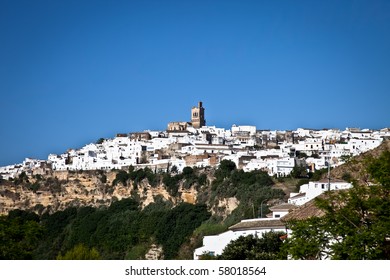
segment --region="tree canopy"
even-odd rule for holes
[[[85,246],[82,244],[78,244],[73,248],[65,253],[63,257],[60,253],[57,257],[57,260],[97,260],[101,259],[99,252],[94,248],[90,249]]]
[[[254,235],[242,236],[235,240],[229,243],[225,248],[219,259],[228,260],[269,260],[286,259],[286,255],[281,254],[281,247],[283,243],[281,236],[286,234],[283,232],[275,232],[271,231],[262,234],[260,238]]]
[[[16,260],[19,259],[33,259],[33,252],[44,232],[43,227],[36,221],[36,217],[32,214],[21,211],[14,212],[11,212],[8,217],[0,216],[0,259]]]

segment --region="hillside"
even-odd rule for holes
[[[222,161],[218,169],[195,169],[186,167],[181,174],[171,173],[153,173],[150,169],[101,171],[77,172],[55,172],[42,176],[29,176],[23,174],[13,181],[3,180],[0,185],[0,197],[1,209],[4,216],[0,216],[0,222],[4,223],[5,237],[16,230],[12,227],[20,227],[22,232],[31,226],[31,219],[37,223],[35,233],[43,232],[41,236],[36,236],[37,247],[30,245],[31,251],[25,253],[33,258],[44,259],[51,259],[66,253],[82,244],[90,248],[96,248],[104,259],[144,259],[157,254],[158,258],[178,258],[187,259],[192,258],[193,248],[198,247],[204,235],[215,234],[223,231],[229,226],[244,218],[252,218],[258,216],[258,210],[263,201],[279,200],[285,198],[285,193],[277,187],[273,187],[274,180],[264,171],[245,172],[238,169],[231,161]],[[0,245],[9,248],[8,243],[16,241],[12,238]]]
[[[138,182],[136,188],[132,181],[116,184],[113,183],[119,171],[82,171],[78,172],[68,171],[53,171],[46,175],[42,176],[22,176],[16,180],[12,181],[5,181],[4,179],[0,185],[0,214],[6,214],[12,209],[31,210],[39,214],[46,213],[51,213],[71,207],[91,206],[98,208],[104,206],[109,206],[112,202],[133,196],[138,198],[142,207],[146,206],[154,201],[155,197],[161,196],[166,200],[174,203],[183,202],[194,203],[195,196],[194,189],[182,190],[180,196],[172,197],[162,185],[151,187],[147,179]]]
[[[174,206],[184,202],[192,204],[203,203],[207,205],[212,213],[225,219],[243,202],[252,204],[258,209],[261,200],[268,197],[265,193],[261,193],[257,190],[255,196],[246,195],[248,188],[241,188],[237,194],[237,184],[242,183],[236,178],[244,175],[237,171],[234,177],[223,182],[216,181],[216,172],[214,168],[196,169],[189,168],[191,174],[183,175],[147,172],[143,175],[141,171],[133,172],[133,178],[129,175],[124,179],[119,178],[118,182],[114,184],[117,176],[123,175],[123,171],[116,170],[106,171],[52,171],[44,175],[29,175],[23,174],[13,181],[0,180],[0,214],[5,215],[11,210],[16,209],[35,211],[38,215],[46,212],[51,213],[71,207],[90,206],[99,208],[109,206],[112,202],[126,198],[136,198],[142,208],[160,199],[170,202]],[[337,179],[351,180],[352,178],[359,183],[365,183],[368,179],[362,163],[369,157],[378,157],[383,151],[390,150],[390,140],[385,140],[379,147],[352,158],[346,163],[331,170],[331,177]],[[279,192],[276,198],[286,198],[295,187],[296,181],[290,178],[284,180],[271,182],[273,192]],[[243,183],[254,184],[256,181]],[[248,211],[242,209],[241,214]],[[327,174],[321,176],[326,179]]]
[[[280,189],[271,187],[274,183],[266,173],[261,171],[245,172],[234,168],[230,170],[200,169],[186,168],[184,174],[170,174],[166,173],[154,174],[150,169],[102,171],[55,171],[43,176],[39,175],[28,176],[23,174],[13,181],[2,180],[0,184],[0,210],[3,215],[14,209],[33,211],[38,214],[51,213],[71,207],[91,206],[96,208],[109,206],[112,202],[131,197],[137,201],[142,209],[158,200],[169,202],[173,206],[183,203],[198,204],[206,204],[212,214],[224,220],[235,210],[240,213],[231,221],[233,222],[245,216],[254,217],[248,211],[248,202],[252,207],[258,208],[262,199],[283,198],[285,194]]]
[[[222,161],[218,168],[185,168],[182,173],[155,173],[148,169],[135,169],[103,171],[55,171],[42,175],[28,175],[24,173],[14,180],[0,180],[0,223],[0,236],[8,237],[0,240],[0,246],[5,253],[1,258],[9,259],[20,258],[46,259],[65,258],[67,254],[78,248],[95,250],[102,259],[152,259],[156,258],[175,259],[191,259],[194,248],[200,247],[203,236],[223,232],[231,225],[243,219],[256,217],[263,201],[276,202],[284,199],[299,180],[291,178],[273,179],[264,171],[245,172],[238,169],[231,161]],[[332,170],[332,178],[346,178],[355,179],[362,183],[368,180],[363,164],[369,157],[377,157],[385,151],[390,149],[390,141],[385,141],[382,145],[371,151],[351,159],[347,163]]]
[[[342,179],[346,180],[351,179],[357,180],[355,181],[360,184],[365,184],[370,181],[364,167],[364,162],[371,157],[377,158],[385,151],[390,151],[390,140],[384,140],[382,144],[376,148],[369,151],[361,154],[352,158],[346,163],[335,168],[331,170],[331,178],[338,179]],[[323,178],[327,178],[327,174],[323,174]]]

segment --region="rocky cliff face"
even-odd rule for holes
[[[46,212],[55,212],[73,206],[90,206],[97,207],[110,205],[112,201],[120,200],[123,198],[133,197],[138,199],[142,208],[154,202],[157,198],[169,201],[174,205],[183,202],[194,204],[197,202],[198,192],[194,187],[186,188],[180,185],[177,196],[171,196],[162,182],[153,188],[146,178],[134,186],[133,182],[129,180],[126,184],[119,183],[113,186],[113,182],[116,176],[116,172],[88,171],[79,172],[57,171],[44,176],[27,176],[22,180],[11,182],[3,180],[0,184],[0,214],[5,215],[12,209],[31,210],[40,214]]]

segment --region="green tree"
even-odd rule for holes
[[[281,249],[283,242],[281,238],[286,233],[282,232],[274,232],[270,231],[262,234],[261,238],[251,235],[246,236],[242,236],[228,244],[219,258],[226,260],[269,260],[286,259],[286,255],[283,255],[283,251]]]
[[[296,152],[298,158],[308,158],[308,155],[306,153],[299,151]]]
[[[306,167],[307,166],[303,166],[295,165],[290,174],[291,177],[296,178],[304,178],[308,177],[308,173]]]
[[[321,179],[323,175],[327,173],[328,171],[328,169],[327,168],[323,168],[323,169],[314,170],[316,171],[314,173],[310,172],[309,175],[310,179],[313,181],[317,181]]]
[[[352,175],[348,172],[344,172],[342,176],[342,178],[344,181],[351,182],[353,181],[353,179]]]
[[[116,178],[113,181],[112,185],[114,186],[118,184],[119,182],[123,184],[125,186],[130,176],[129,175],[126,171],[122,170],[121,170],[116,174]]]
[[[101,144],[106,140],[103,138],[99,138],[96,142],[96,144]]]
[[[185,177],[187,177],[193,175],[194,172],[193,168],[186,166],[188,167],[184,167],[182,173]]]
[[[173,209],[161,218],[159,223],[157,224],[156,239],[163,246],[165,259],[171,259],[175,258],[180,247],[189,237],[193,233],[196,228],[202,224],[202,222],[210,218],[210,214],[207,210],[206,205],[194,205],[186,203],[183,203]]]
[[[235,163],[229,160],[222,160],[218,168],[215,173],[215,175],[218,181],[222,180],[225,178],[229,177],[234,170],[236,170],[236,166]]]
[[[41,238],[43,237],[44,231],[43,227],[28,214],[26,215],[19,215],[18,217],[2,216],[0,218],[0,259],[14,260],[27,259],[33,259],[33,251],[38,245]]]
[[[24,183],[28,183],[30,182],[28,176],[25,171],[24,171],[20,173],[18,177],[14,179],[14,182],[16,185]]]
[[[292,221],[288,223],[293,232],[292,236],[286,243],[286,249],[292,257],[297,259],[314,258],[319,258],[325,254],[333,259],[390,259],[390,152],[386,151],[380,157],[367,159],[365,165],[371,181],[375,183],[364,185],[355,183],[351,189],[347,190],[326,192],[324,196],[315,200],[316,206],[324,212],[323,217],[312,218],[305,221]]]
[[[219,257],[212,255],[214,254],[207,253],[205,253],[199,256],[199,260],[217,260],[218,258]]]
[[[310,260],[321,259],[325,255],[329,254],[329,250],[328,246],[329,240],[327,232],[324,229],[323,220],[319,218],[315,217],[306,220],[296,220],[289,224],[289,225],[293,230],[291,238],[286,239],[282,250],[287,254],[294,259]]]
[[[178,167],[175,165],[173,165],[170,171],[172,173],[177,174],[178,172]]]
[[[57,260],[97,260],[101,259],[99,252],[94,248],[88,249],[90,248],[88,248],[82,244],[78,244],[73,248],[65,253],[63,257],[60,253],[57,257]]]

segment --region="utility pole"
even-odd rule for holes
[[[329,146],[328,161],[328,191],[330,191],[331,179],[330,173],[331,159],[331,142],[329,142]]]

